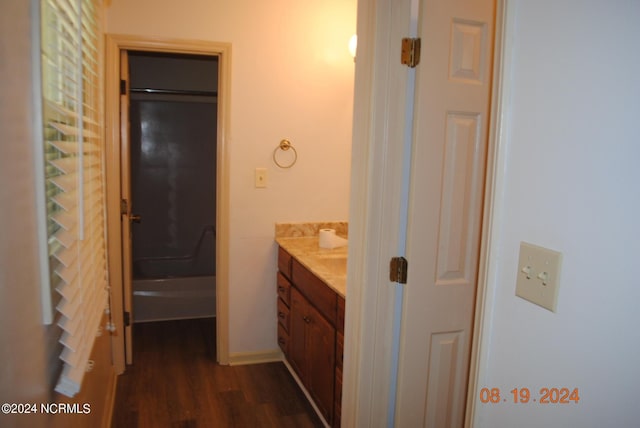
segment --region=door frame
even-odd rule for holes
[[[356,58],[349,239],[351,243],[348,259],[347,298],[346,312],[342,417],[344,426],[392,426],[397,382],[397,355],[394,350],[401,309],[398,304],[398,293],[386,277],[389,260],[384,251],[371,251],[382,246],[395,248],[399,238],[392,236],[399,224],[398,209],[393,207],[394,195],[402,185],[402,156],[392,152],[394,139],[402,139],[404,123],[402,113],[408,95],[403,90],[397,91],[398,83],[412,82],[403,72],[391,71],[389,64],[399,62],[400,41],[402,37],[414,37],[409,17],[414,0],[378,0],[374,2],[359,1],[357,17],[358,50]],[[502,146],[506,123],[505,113],[508,109],[508,82],[503,71],[510,52],[504,47],[513,26],[508,25],[508,0],[496,0],[492,86],[480,251],[470,366],[464,427],[474,426],[477,391],[481,385],[481,356],[486,354],[483,334],[490,328],[486,326],[491,309],[491,296],[487,296],[487,285],[492,279],[493,267],[491,255],[496,237],[494,209],[501,190]]]
[[[107,34],[105,40],[105,162],[107,202],[107,230],[111,317],[116,332],[112,335],[113,365],[117,374],[123,373],[125,369],[124,314],[123,298],[124,300],[122,257],[122,245],[120,205],[121,195],[121,150],[120,131],[121,127],[119,110],[120,100],[120,51],[125,50],[218,56],[219,60],[217,143],[216,235],[216,323],[217,361],[221,364],[229,364],[229,309],[228,288],[229,264],[228,260],[229,238],[229,158],[230,107],[231,44],[227,43],[135,36],[115,34]]]

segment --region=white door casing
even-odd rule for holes
[[[395,422],[397,427],[463,427],[475,302],[490,105],[494,7],[494,0],[463,0],[430,2],[422,0],[419,7],[419,36],[422,40],[421,61],[416,70],[413,138],[407,237],[408,281],[404,287]]]
[[[404,254],[405,238],[397,231],[406,229],[406,192],[401,191],[408,166],[410,139],[406,137],[408,110],[412,107],[408,98],[414,71],[400,64],[400,40],[412,31],[411,13],[413,0],[378,0],[374,2],[358,2],[358,45],[356,61],[354,122],[349,230],[349,247],[347,288],[342,418],[343,426],[383,427],[393,423],[393,405],[395,398],[395,377],[396,339],[402,287],[389,281],[389,261],[391,257]]]
[[[129,324],[124,326],[125,353],[126,364],[133,364],[133,339],[132,335],[133,329],[132,278],[132,246],[131,213],[132,202],[131,198],[130,161],[130,118],[129,113],[130,109],[128,52],[121,49],[120,54],[120,81],[125,82],[126,90],[120,92],[120,142],[121,146],[120,155],[121,172],[120,185],[121,200],[126,204],[126,209],[121,209],[122,257],[123,308],[125,313],[129,313]]]
[[[130,285],[125,291],[124,278],[131,278],[131,271],[125,272],[124,260],[129,260],[130,256],[124,255],[124,237],[129,236],[125,228],[120,206],[123,175],[128,173],[122,164],[122,152],[126,147],[121,142],[122,130],[125,125],[121,119],[120,79],[122,55],[126,56],[127,50],[219,56],[219,76],[217,144],[217,170],[216,259],[216,341],[217,359],[220,364],[229,364],[229,358],[228,258],[229,236],[229,156],[228,152],[229,130],[231,58],[231,44],[193,40],[181,40],[107,34],[105,50],[106,61],[105,82],[105,123],[107,198],[107,223],[110,296],[115,331],[112,336],[113,358],[116,374],[125,372],[126,353],[131,351],[131,343],[125,344],[124,310],[126,312],[127,298],[130,311],[132,297]],[[127,334],[127,341],[132,334]]]

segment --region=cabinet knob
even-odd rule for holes
[[[309,318],[306,316],[304,316],[303,319],[306,323],[310,323],[311,322],[310,318]]]
[[[279,318],[283,319],[285,318],[285,314],[283,312],[279,311],[278,314]]]

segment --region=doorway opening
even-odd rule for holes
[[[191,317],[216,315],[215,331],[211,331],[211,337],[216,339],[216,360],[221,364],[229,364],[228,305],[229,188],[228,155],[229,103],[231,45],[227,43],[180,40],[148,39],[123,35],[107,34],[105,49],[106,62],[105,81],[105,120],[108,242],[110,297],[113,323],[116,334],[112,335],[113,360],[116,373],[123,374],[127,362],[132,363],[133,333],[132,323],[127,323],[127,312],[133,312],[132,320],[184,318],[185,314],[165,314],[158,317],[153,311],[136,315],[133,281],[160,275],[164,279],[177,277],[200,278],[201,283],[182,285],[178,292],[164,288],[165,295],[138,286],[136,298],[189,301],[189,297],[202,296],[199,287],[207,290],[204,307],[208,313],[185,315]],[[215,100],[216,107],[207,118],[207,123],[215,123],[213,147],[193,149],[201,158],[210,158],[209,168],[199,176],[192,170],[187,181],[191,180],[189,187],[202,187],[203,181],[212,181],[215,191],[208,201],[207,221],[200,219],[199,231],[188,232],[183,244],[176,241],[165,254],[148,250],[145,238],[136,245],[131,245],[138,230],[129,231],[154,221],[155,211],[159,211],[160,198],[150,198],[151,211],[134,212],[141,207],[133,201],[134,209],[123,200],[129,198],[130,184],[137,186],[137,177],[130,176],[131,169],[124,158],[130,151],[129,115],[145,116],[144,109],[156,109],[165,110],[165,116],[175,116],[170,104],[186,103],[184,96],[197,104],[210,104],[203,99]],[[216,84],[202,90],[187,86],[176,88],[134,83],[122,85],[122,70],[129,71],[129,55],[135,61],[146,62],[169,58],[209,63]],[[179,225],[172,228],[171,223],[184,207],[183,198],[194,194],[192,189],[186,191],[174,190],[173,212],[167,206],[167,195],[172,192],[165,186],[164,193],[165,215],[170,227],[164,231],[165,241],[179,230]],[[164,169],[159,167],[154,170],[159,180],[170,181],[168,162],[180,166],[183,160],[174,155],[165,159]],[[142,124],[137,131],[132,128],[132,134],[139,133],[141,140],[136,156],[142,161],[145,150],[153,151],[149,142],[145,143],[143,128]],[[180,113],[185,120],[192,115],[208,115],[192,111],[188,113]],[[171,94],[172,90],[194,90],[191,94]],[[160,104],[149,100],[159,96],[166,98]],[[190,262],[196,265],[193,271],[185,269]],[[186,304],[190,311],[195,310],[192,304]],[[184,132],[193,137],[191,128]],[[153,93],[154,87],[165,91]],[[123,86],[135,89],[123,91]],[[128,109],[131,101],[134,110]],[[210,285],[215,276],[215,286]]]
[[[135,215],[132,227],[132,282],[134,322],[143,322],[215,317],[216,161],[218,58],[213,56],[192,55],[128,51],[130,105],[129,109],[131,210]]]

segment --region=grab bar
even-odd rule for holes
[[[198,96],[213,97],[217,97],[218,93],[217,91],[184,90],[159,89],[145,88],[130,88],[130,93],[145,93],[149,94],[170,95],[181,95]]]
[[[192,253],[182,256],[168,256],[146,257],[138,258],[133,262],[166,261],[182,261],[195,260],[199,253],[206,235],[213,234],[214,240],[216,236],[215,226],[211,225],[206,225],[203,229],[200,235]]]

